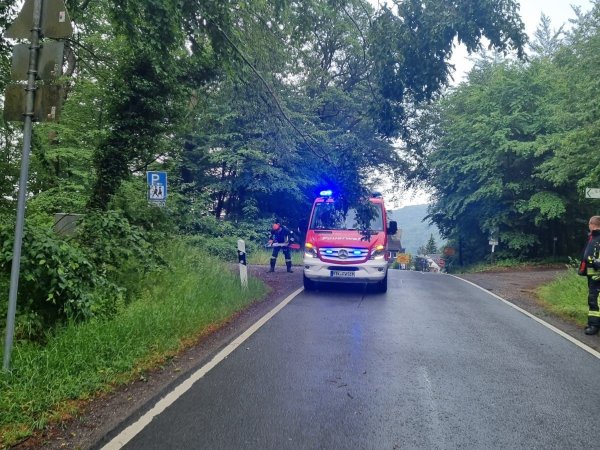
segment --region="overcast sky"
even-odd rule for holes
[[[575,17],[571,5],[578,6],[585,12],[591,9],[592,3],[590,0],[524,0],[520,2],[521,6],[520,11],[525,24],[527,33],[531,35],[537,27],[541,14],[543,13],[550,17],[555,28],[557,28],[562,24],[568,22],[568,19]]]
[[[575,15],[571,5],[579,7],[585,12],[589,11],[592,6],[592,0],[522,0],[520,3],[520,13],[525,25],[525,30],[531,39],[539,24],[542,13],[550,18],[553,29],[558,29],[561,25],[569,26],[569,19],[574,19]],[[464,47],[455,49],[452,61],[456,67],[455,82],[461,81],[466,73],[472,67],[472,63],[469,59],[466,51]]]

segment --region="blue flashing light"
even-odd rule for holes
[[[331,197],[333,193],[332,190],[324,190],[320,192],[320,196],[325,197]]]
[[[359,250],[354,250],[353,253],[355,255],[360,255],[363,253]]]
[[[328,254],[333,254],[333,251],[331,250],[325,250],[325,253]]]

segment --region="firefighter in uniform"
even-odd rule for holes
[[[600,330],[600,311],[598,302],[600,294],[600,216],[594,216],[590,218],[589,225],[590,234],[579,269],[579,275],[587,276],[588,286],[588,303],[589,307],[588,320],[588,325],[585,329],[585,335],[592,335],[597,334]]]
[[[269,239],[269,243],[273,248],[272,255],[270,261],[270,268],[269,272],[274,272],[275,270],[276,260],[280,250],[282,250],[285,258],[285,263],[287,268],[287,272],[292,273],[292,264],[289,245],[293,240],[293,236],[291,230],[281,224],[281,220],[276,219],[274,224],[272,225],[271,232]]]

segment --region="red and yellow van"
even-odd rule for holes
[[[388,227],[386,210],[382,196],[376,192],[368,199],[374,207],[374,214],[367,233],[360,230],[356,216],[356,211],[352,207],[345,212],[335,207],[335,199],[330,191],[322,191],[320,197],[316,198],[313,204],[305,241],[303,278],[305,291],[315,289],[318,282],[339,283],[365,283],[374,284],[378,292],[386,292],[389,255],[387,250],[388,236],[397,233],[397,222],[391,221]]]

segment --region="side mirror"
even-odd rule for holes
[[[394,235],[397,233],[398,229],[397,222],[395,221],[390,221],[387,229],[387,233],[390,235]]]

